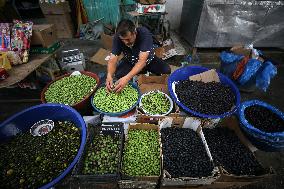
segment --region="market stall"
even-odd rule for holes
[[[96,186],[118,188],[153,188],[198,187],[216,187],[241,186],[272,177],[275,173],[271,167],[264,167],[256,158],[253,151],[257,148],[268,151],[283,150],[282,142],[283,128],[283,113],[270,106],[265,105],[265,110],[251,110],[240,115],[240,122],[233,116],[239,111],[243,112],[242,107],[250,107],[245,103],[240,105],[239,93],[237,88],[223,75],[215,71],[200,67],[188,66],[177,70],[167,77],[163,76],[141,76],[136,84],[131,84],[121,93],[113,93],[107,94],[103,85],[100,86],[93,73],[83,72],[77,72],[59,78],[47,85],[42,94],[44,104],[24,111],[14,116],[1,124],[2,145],[13,145],[4,143],[6,137],[13,137],[10,141],[25,140],[25,136],[30,138],[44,141],[44,137],[62,135],[62,139],[72,137],[67,131],[63,131],[57,123],[53,124],[53,129],[49,129],[50,123],[41,123],[36,130],[37,134],[42,136],[32,136],[34,125],[47,119],[53,122],[61,122],[68,121],[75,125],[79,122],[68,116],[70,111],[75,113],[81,124],[85,124],[81,116],[72,107],[79,108],[73,105],[84,100],[82,107],[92,105],[97,121],[88,122],[85,130],[82,125],[78,129],[86,133],[81,136],[81,146],[79,151],[81,155],[71,163],[64,160],[59,160],[63,166],[58,173],[39,183],[37,178],[27,179],[26,174],[33,174],[33,169],[22,172],[15,171],[13,167],[3,167],[5,174],[0,177],[5,180],[9,178],[18,179],[17,183],[13,180],[4,184],[12,187],[16,184],[23,187],[31,185],[46,188],[52,185],[59,186],[84,186],[89,187]],[[251,119],[260,112],[264,111],[275,121],[270,130],[265,130],[266,126]],[[51,157],[43,154],[39,157],[35,155],[35,163],[39,162],[40,168],[44,166],[41,162],[49,161]],[[111,123],[103,122],[105,115],[121,123]],[[278,142],[269,140],[270,135],[280,136]],[[267,143],[268,139],[271,145],[264,148],[256,143]],[[10,165],[23,163],[15,159],[11,159]],[[127,122],[128,117],[136,117],[136,121]],[[70,105],[52,105],[53,102]],[[192,91],[199,96],[189,96]],[[26,120],[26,123],[19,125],[22,119]],[[77,95],[76,91],[86,93]],[[267,135],[267,140],[260,139]],[[35,151],[40,154],[48,152]],[[63,179],[69,171],[70,175]],[[39,115],[31,118],[32,114]],[[214,104],[214,108],[207,107]],[[254,133],[248,131],[253,128]],[[62,151],[68,147],[61,147]],[[183,91],[189,94],[184,96]],[[20,153],[33,153],[24,151]],[[60,180],[62,180],[59,184],[55,184]],[[218,101],[219,105],[213,103]],[[24,175],[20,178],[18,174]],[[189,100],[194,97],[194,101]],[[206,85],[205,89],[202,85]]]
[[[0,23],[0,90],[16,87],[22,81],[32,75],[36,76],[33,81],[41,83],[35,99],[29,99],[39,105],[31,105],[12,115],[6,110],[13,109],[12,102],[21,109],[19,103],[25,100],[20,93],[16,99],[8,101],[1,98],[0,115],[4,112],[11,117],[0,123],[0,188],[38,188],[43,189],[56,188],[122,188],[163,189],[186,188],[231,188],[260,183],[283,175],[282,154],[284,150],[284,113],[269,98],[281,102],[284,90],[278,86],[271,88],[272,80],[276,75],[282,79],[283,71],[278,71],[278,65],[260,50],[254,48],[253,44],[236,46],[218,53],[219,62],[213,66],[212,62],[204,66],[196,54],[168,59],[178,53],[167,53],[175,49],[176,44],[170,39],[162,41],[170,34],[170,26],[166,27],[164,20],[168,14],[166,10],[166,1],[158,0],[141,0],[133,2],[122,1],[121,10],[126,8],[125,4],[136,5],[136,10],[128,12],[136,21],[133,27],[135,32],[128,31],[137,40],[131,45],[121,46],[136,53],[127,56],[128,50],[117,56],[118,64],[122,64],[125,59],[132,60],[131,65],[141,63],[140,55],[145,49],[136,49],[136,44],[141,41],[137,33],[140,21],[139,17],[162,16],[154,28],[162,33],[160,46],[151,42],[158,36],[153,36],[144,28],[145,38],[151,46],[147,56],[153,58],[144,62],[147,73],[141,72],[123,84],[115,72],[112,81],[108,81],[107,65],[111,64],[112,53],[114,41],[122,37],[113,35],[118,29],[108,24],[118,19],[117,7],[107,8],[106,4],[119,6],[111,0],[100,3],[85,1],[49,1],[16,4],[25,12],[25,5],[40,10],[47,23],[39,24],[23,20],[15,20],[9,23]],[[158,63],[152,60],[160,60],[161,67],[167,74],[157,74],[146,69],[148,65]],[[249,87],[258,88],[264,97],[251,93],[247,99],[241,89]],[[277,161],[262,161],[257,155],[258,151],[267,156],[278,152]],[[269,10],[283,10],[283,2],[275,2]],[[75,33],[72,18],[76,13],[77,35],[78,39],[71,40]],[[208,8],[221,5],[204,1],[202,5]],[[256,7],[268,6],[267,2],[249,5]],[[88,15],[93,21],[88,22],[85,7]],[[216,38],[217,45],[223,42]],[[278,182],[283,186],[283,177]],[[233,6],[238,7],[238,3],[234,1]],[[275,167],[280,170],[280,174],[275,171]],[[92,17],[94,9],[97,14]],[[175,68],[171,70],[168,63]],[[116,87],[122,91],[115,92]],[[247,5],[242,3],[241,9]],[[189,10],[197,8],[193,5]],[[131,20],[125,22],[131,25]],[[202,40],[209,41],[203,36]]]

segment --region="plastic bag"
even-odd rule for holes
[[[12,51],[8,51],[7,53],[7,57],[11,64],[11,65],[15,65],[22,64],[22,61],[20,57],[16,52]]]
[[[262,66],[260,71],[257,73],[256,80],[256,85],[257,87],[265,92],[267,92],[266,91],[270,84],[270,80],[277,74],[277,69],[271,62],[267,61],[262,65]]]
[[[240,125],[241,129],[253,137],[258,140],[262,140],[266,142],[268,142],[275,145],[280,145],[284,144],[284,132],[269,133],[267,132],[262,131],[256,128],[247,121],[245,117],[245,109],[251,106],[257,105],[262,106],[277,114],[277,115],[283,119],[284,119],[284,113],[282,112],[278,109],[271,105],[261,101],[257,100],[252,100],[250,101],[246,101],[241,104],[239,109],[238,116],[240,121]]]
[[[231,52],[225,51],[223,51],[220,55],[221,62],[221,66],[220,71],[225,75],[231,78],[232,75],[236,68],[238,63],[242,60],[244,56],[235,54]]]
[[[14,24],[12,28],[12,29],[11,50],[17,53],[20,57],[23,63],[29,62],[28,61],[29,52],[30,46],[30,41],[32,34],[32,27],[33,23],[31,22],[23,22],[16,20],[14,20]]]
[[[246,65],[246,66],[241,76],[239,77],[238,82],[241,85],[245,85],[250,79],[254,77],[262,65],[262,62],[256,59],[250,59]]]
[[[5,52],[0,52],[0,68],[4,68],[6,70],[10,70],[11,69],[11,65],[9,59],[7,57],[7,53]]]
[[[5,51],[10,50],[10,27],[9,23],[0,23],[0,49],[1,51]]]

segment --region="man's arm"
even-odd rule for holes
[[[112,90],[113,80],[113,76],[116,70],[116,65],[118,60],[118,56],[116,56],[112,54],[111,54],[110,58],[108,62],[107,69],[107,73],[106,86],[108,91],[111,91]]]
[[[139,60],[138,61],[129,73],[125,76],[119,79],[115,88],[114,87],[114,91],[119,92],[124,88],[131,79],[141,71],[146,66],[146,62],[149,54],[149,52],[140,52],[139,56]]]
[[[117,60],[118,62],[118,56],[121,54],[122,50],[122,43],[117,35],[115,35],[113,39],[112,48],[112,52],[111,54],[109,62],[108,60],[107,70],[106,87],[107,91],[112,91],[113,81],[113,76],[116,70]]]
[[[139,60],[138,61],[129,73],[126,75],[129,79],[129,80],[131,79],[141,71],[142,71],[142,69],[146,66],[146,62],[149,55],[149,52],[140,52],[139,56]]]
[[[110,58],[108,62],[107,68],[107,72],[109,76],[113,77],[114,74],[116,70],[116,65],[118,60],[118,56],[111,54]]]

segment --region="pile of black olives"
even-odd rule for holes
[[[210,82],[206,83],[199,81],[183,80],[185,81],[179,81],[176,85],[175,91],[179,100],[186,106],[190,109],[197,112],[205,114],[216,115],[224,114],[232,109],[235,103],[235,96],[229,87],[219,82]]]

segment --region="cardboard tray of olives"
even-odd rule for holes
[[[72,173],[73,177],[78,179],[83,182],[106,183],[111,183],[119,180],[120,178],[121,159],[123,147],[124,139],[124,132],[123,123],[110,122],[106,123],[103,123],[99,126],[89,125],[88,130],[88,136],[86,145],[83,153],[75,167]]]
[[[125,140],[126,142],[124,149],[125,150],[123,156],[122,160],[122,166],[125,166],[123,161],[127,161],[126,160],[127,141],[129,138],[129,130],[141,132],[146,131],[152,131],[150,130],[157,132],[158,138],[158,148],[156,156],[160,158],[158,158],[156,164],[159,168],[160,169],[156,171],[155,170],[156,174],[149,174],[152,176],[130,176],[123,172],[124,168],[122,167],[121,170],[121,179],[118,184],[120,188],[145,188],[149,189],[152,188],[156,188],[160,178],[161,173],[162,159],[161,157],[162,153],[161,145],[159,128],[158,125],[151,124],[145,123],[137,123],[133,124],[130,124],[128,129],[126,133],[125,132],[126,138]],[[143,168],[144,167],[148,166],[143,164]],[[143,153],[146,157],[148,155],[144,153]],[[152,158],[152,163],[155,161]],[[156,167],[152,164],[154,166],[151,167]],[[144,145],[147,146],[147,144]]]
[[[239,127],[239,123],[236,117],[232,116],[222,120],[221,122],[213,127],[210,127],[212,129],[218,129],[219,131],[213,135],[218,136],[218,141],[223,141],[219,144],[224,147],[222,149],[218,144],[214,147],[209,145],[216,144],[214,141],[210,142],[211,137],[209,131],[205,129],[209,126],[205,127],[203,125],[202,129],[210,151],[214,160],[218,166],[221,173],[221,177],[217,180],[220,182],[245,182],[250,183],[262,180],[262,179],[271,177],[276,174],[272,167],[264,167],[257,159],[255,155],[256,149],[248,140],[241,131]],[[218,163],[217,156],[223,155],[226,156],[222,158],[229,159],[230,165],[224,165],[227,163],[226,160],[223,164],[220,162]],[[236,146],[229,141],[235,139],[238,146]],[[214,152],[215,150],[219,151],[216,155],[214,159]],[[222,139],[222,135],[226,136],[227,140]],[[235,161],[237,163],[237,167],[233,166]],[[230,148],[226,148],[226,145],[230,146]],[[221,132],[227,132],[222,134]],[[231,136],[235,134],[235,137]],[[236,152],[238,154],[232,154]]]
[[[162,143],[162,159],[163,165],[161,181],[161,186],[166,187],[187,187],[203,185],[210,185],[216,181],[217,181],[221,174],[218,168],[214,163],[211,155],[202,132],[201,126],[201,122],[198,122],[186,121],[182,124],[178,125],[175,124],[167,118],[165,118],[159,123]],[[183,171],[181,167],[185,167],[185,162],[191,162],[186,166],[190,166],[185,169]],[[197,167],[203,167],[196,169],[190,165],[197,164]],[[177,133],[182,134],[179,137]],[[179,163],[180,161],[184,161],[183,163]],[[187,150],[192,149],[189,151]]]

